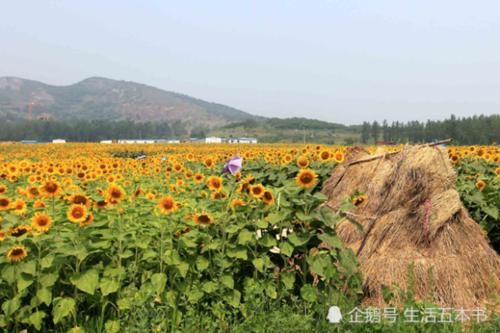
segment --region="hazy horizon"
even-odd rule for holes
[[[93,76],[136,82],[237,108],[249,113],[263,116],[312,118],[347,124],[358,124],[364,121],[382,120],[395,121],[443,119],[453,114],[460,117],[476,114],[500,114],[500,3],[493,1],[413,1],[409,2],[387,1],[353,1],[347,2],[319,0],[313,2],[289,1],[272,2],[259,0],[248,4],[231,1],[200,2],[122,2],[114,0],[105,2],[35,1],[6,2],[1,4],[0,37],[2,48],[0,55],[0,76],[15,76],[55,85],[69,85]]]

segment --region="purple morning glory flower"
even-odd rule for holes
[[[235,175],[241,170],[242,166],[242,158],[238,157],[233,157],[226,163],[225,164],[222,173],[226,173],[228,172],[232,174],[233,176]]]

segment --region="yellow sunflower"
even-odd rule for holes
[[[116,184],[110,184],[106,191],[106,197],[108,202],[113,204],[118,203],[125,198],[126,193],[124,189],[120,186]]]
[[[89,212],[85,221],[83,221],[79,223],[82,228],[87,226],[91,224],[94,220],[94,216],[92,212]]]
[[[317,177],[318,177],[314,170],[310,169],[304,169],[300,170],[295,179],[298,186],[302,188],[309,188],[314,187],[317,181]]]
[[[74,204],[69,207],[69,208],[67,212],[67,216],[68,220],[74,223],[80,223],[86,220],[87,218],[88,212],[86,207],[82,205],[78,204]]]
[[[40,186],[39,190],[42,195],[49,197],[53,197],[59,194],[61,190],[61,186],[56,182],[51,180],[45,182],[42,186]]]
[[[16,215],[22,215],[26,213],[27,211],[27,205],[25,201],[21,199],[18,199],[11,203],[11,205],[12,213]]]
[[[222,178],[217,176],[210,176],[207,180],[207,185],[211,191],[220,191],[222,188]]]
[[[9,198],[5,197],[0,197],[0,211],[5,211],[9,209],[10,208],[11,200]]]
[[[13,247],[7,251],[6,256],[9,261],[14,262],[18,262],[25,258],[28,254],[28,253],[25,247],[21,246],[15,246]]]
[[[254,198],[260,198],[264,195],[265,189],[263,185],[261,184],[256,184],[249,187],[250,193]]]
[[[486,182],[482,180],[480,180],[476,182],[475,186],[481,191],[483,191],[486,186]]]
[[[230,206],[232,208],[244,206],[247,204],[241,199],[237,198],[232,200],[231,199]]]
[[[309,165],[309,161],[307,157],[305,156],[300,156],[297,160],[297,162],[296,163],[299,168],[307,168]]]
[[[263,202],[267,205],[272,205],[274,202],[274,197],[271,191],[267,190],[263,192],[262,198]]]
[[[334,154],[334,160],[338,163],[342,163],[344,161],[345,157],[343,152],[341,151],[336,151]]]
[[[32,228],[31,227],[31,226],[26,225],[23,225],[10,229],[9,234],[14,237],[20,237],[30,232]]]
[[[52,224],[52,218],[48,215],[45,213],[40,213],[40,212],[35,214],[32,219],[32,228],[39,232],[47,232],[50,228]]]
[[[173,197],[169,196],[164,196],[166,197],[161,198],[158,204],[158,209],[159,207],[160,212],[164,214],[171,213],[177,210],[178,206],[176,202]]]
[[[213,224],[214,222],[213,218],[209,214],[205,213],[200,213],[202,214],[196,214],[193,216],[193,220],[195,224],[202,225],[206,225]]]
[[[89,207],[91,203],[89,198],[85,195],[83,194],[72,194],[69,199],[70,204],[80,204]]]

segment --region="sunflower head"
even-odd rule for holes
[[[307,188],[305,189],[311,188],[315,186],[317,181],[317,177],[318,177],[314,170],[310,169],[304,169],[300,170],[295,179],[298,186],[302,188]]]
[[[113,203],[118,203],[122,200],[123,200],[126,194],[124,189],[120,186],[116,184],[110,184],[106,191],[106,197],[108,202]]]
[[[61,186],[56,182],[52,180],[48,180],[39,188],[40,194],[41,192],[44,196],[53,197],[59,194],[61,190]]]
[[[267,205],[272,205],[274,202],[274,197],[272,192],[268,190],[265,190],[262,197],[262,201]]]
[[[303,155],[298,158],[296,163],[299,168],[307,168],[309,165],[309,161],[307,157]]]
[[[84,222],[87,218],[88,212],[86,207],[82,205],[78,204],[73,204],[68,208],[67,215],[68,220],[74,223],[79,223]]]
[[[222,178],[218,176],[210,176],[207,180],[207,185],[211,191],[220,191],[222,188]]]
[[[82,228],[87,226],[91,224],[94,220],[94,216],[92,212],[89,212],[85,221],[80,222],[79,224]]]
[[[7,187],[5,185],[1,184],[0,185],[0,194],[5,194],[7,191]]]
[[[336,151],[334,154],[334,160],[338,163],[342,163],[344,161],[345,157],[343,152],[341,151]]]
[[[16,237],[20,237],[30,232],[32,228],[31,227],[31,226],[26,225],[22,225],[11,229],[9,233],[11,236]]]
[[[178,206],[176,202],[173,197],[169,196],[164,196],[166,197],[161,198],[158,204],[158,207],[161,213],[166,214],[171,213],[177,210]]]
[[[264,195],[265,189],[263,185],[261,184],[256,184],[249,187],[250,194],[255,198],[260,198]]]
[[[88,207],[91,203],[89,198],[86,195],[82,194],[74,194],[70,196],[69,200],[70,204],[80,204]]]
[[[45,213],[36,213],[34,217],[33,215],[32,222],[32,228],[39,232],[47,232],[50,228],[52,224],[52,218],[48,215]]]
[[[12,209],[14,214],[17,215],[22,215],[26,213],[27,211],[27,205],[25,201],[21,199],[18,199],[11,203],[11,209]]]
[[[327,161],[330,160],[331,156],[331,154],[329,151],[325,150],[324,150],[319,153],[319,160],[323,161]]]
[[[193,216],[193,220],[195,224],[202,225],[208,225],[213,224],[213,219],[209,214],[205,213],[200,213],[202,214],[196,214]]]
[[[25,247],[21,246],[14,246],[7,251],[6,256],[9,261],[14,262],[18,262],[25,258],[28,254],[28,253]]]
[[[480,180],[476,182],[475,186],[481,191],[483,191],[486,186],[486,182],[482,180]]]
[[[232,200],[231,199],[230,206],[232,208],[244,206],[246,205],[244,201],[241,199],[237,198]]]
[[[9,198],[5,197],[0,197],[0,211],[4,211],[9,209],[10,208],[11,200]]]

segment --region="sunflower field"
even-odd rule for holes
[[[330,304],[349,307],[359,304],[362,280],[354,253],[342,245],[335,232],[335,224],[340,218],[322,205],[327,198],[318,191],[337,164],[342,163],[348,148],[343,146],[289,145],[102,145],[94,144],[36,145],[0,144],[0,329],[7,332],[150,332],[256,332],[266,317],[284,331],[308,331],[323,327]],[[472,217],[483,226],[497,252],[500,245],[499,207],[500,203],[500,149],[495,146],[447,147],[450,159],[458,173],[457,187]],[[224,164],[237,155],[243,162],[241,170],[222,173]],[[345,209],[371,199],[358,192],[345,205]],[[286,312],[286,316],[276,318],[276,308]],[[386,147],[392,151],[401,147]]]

